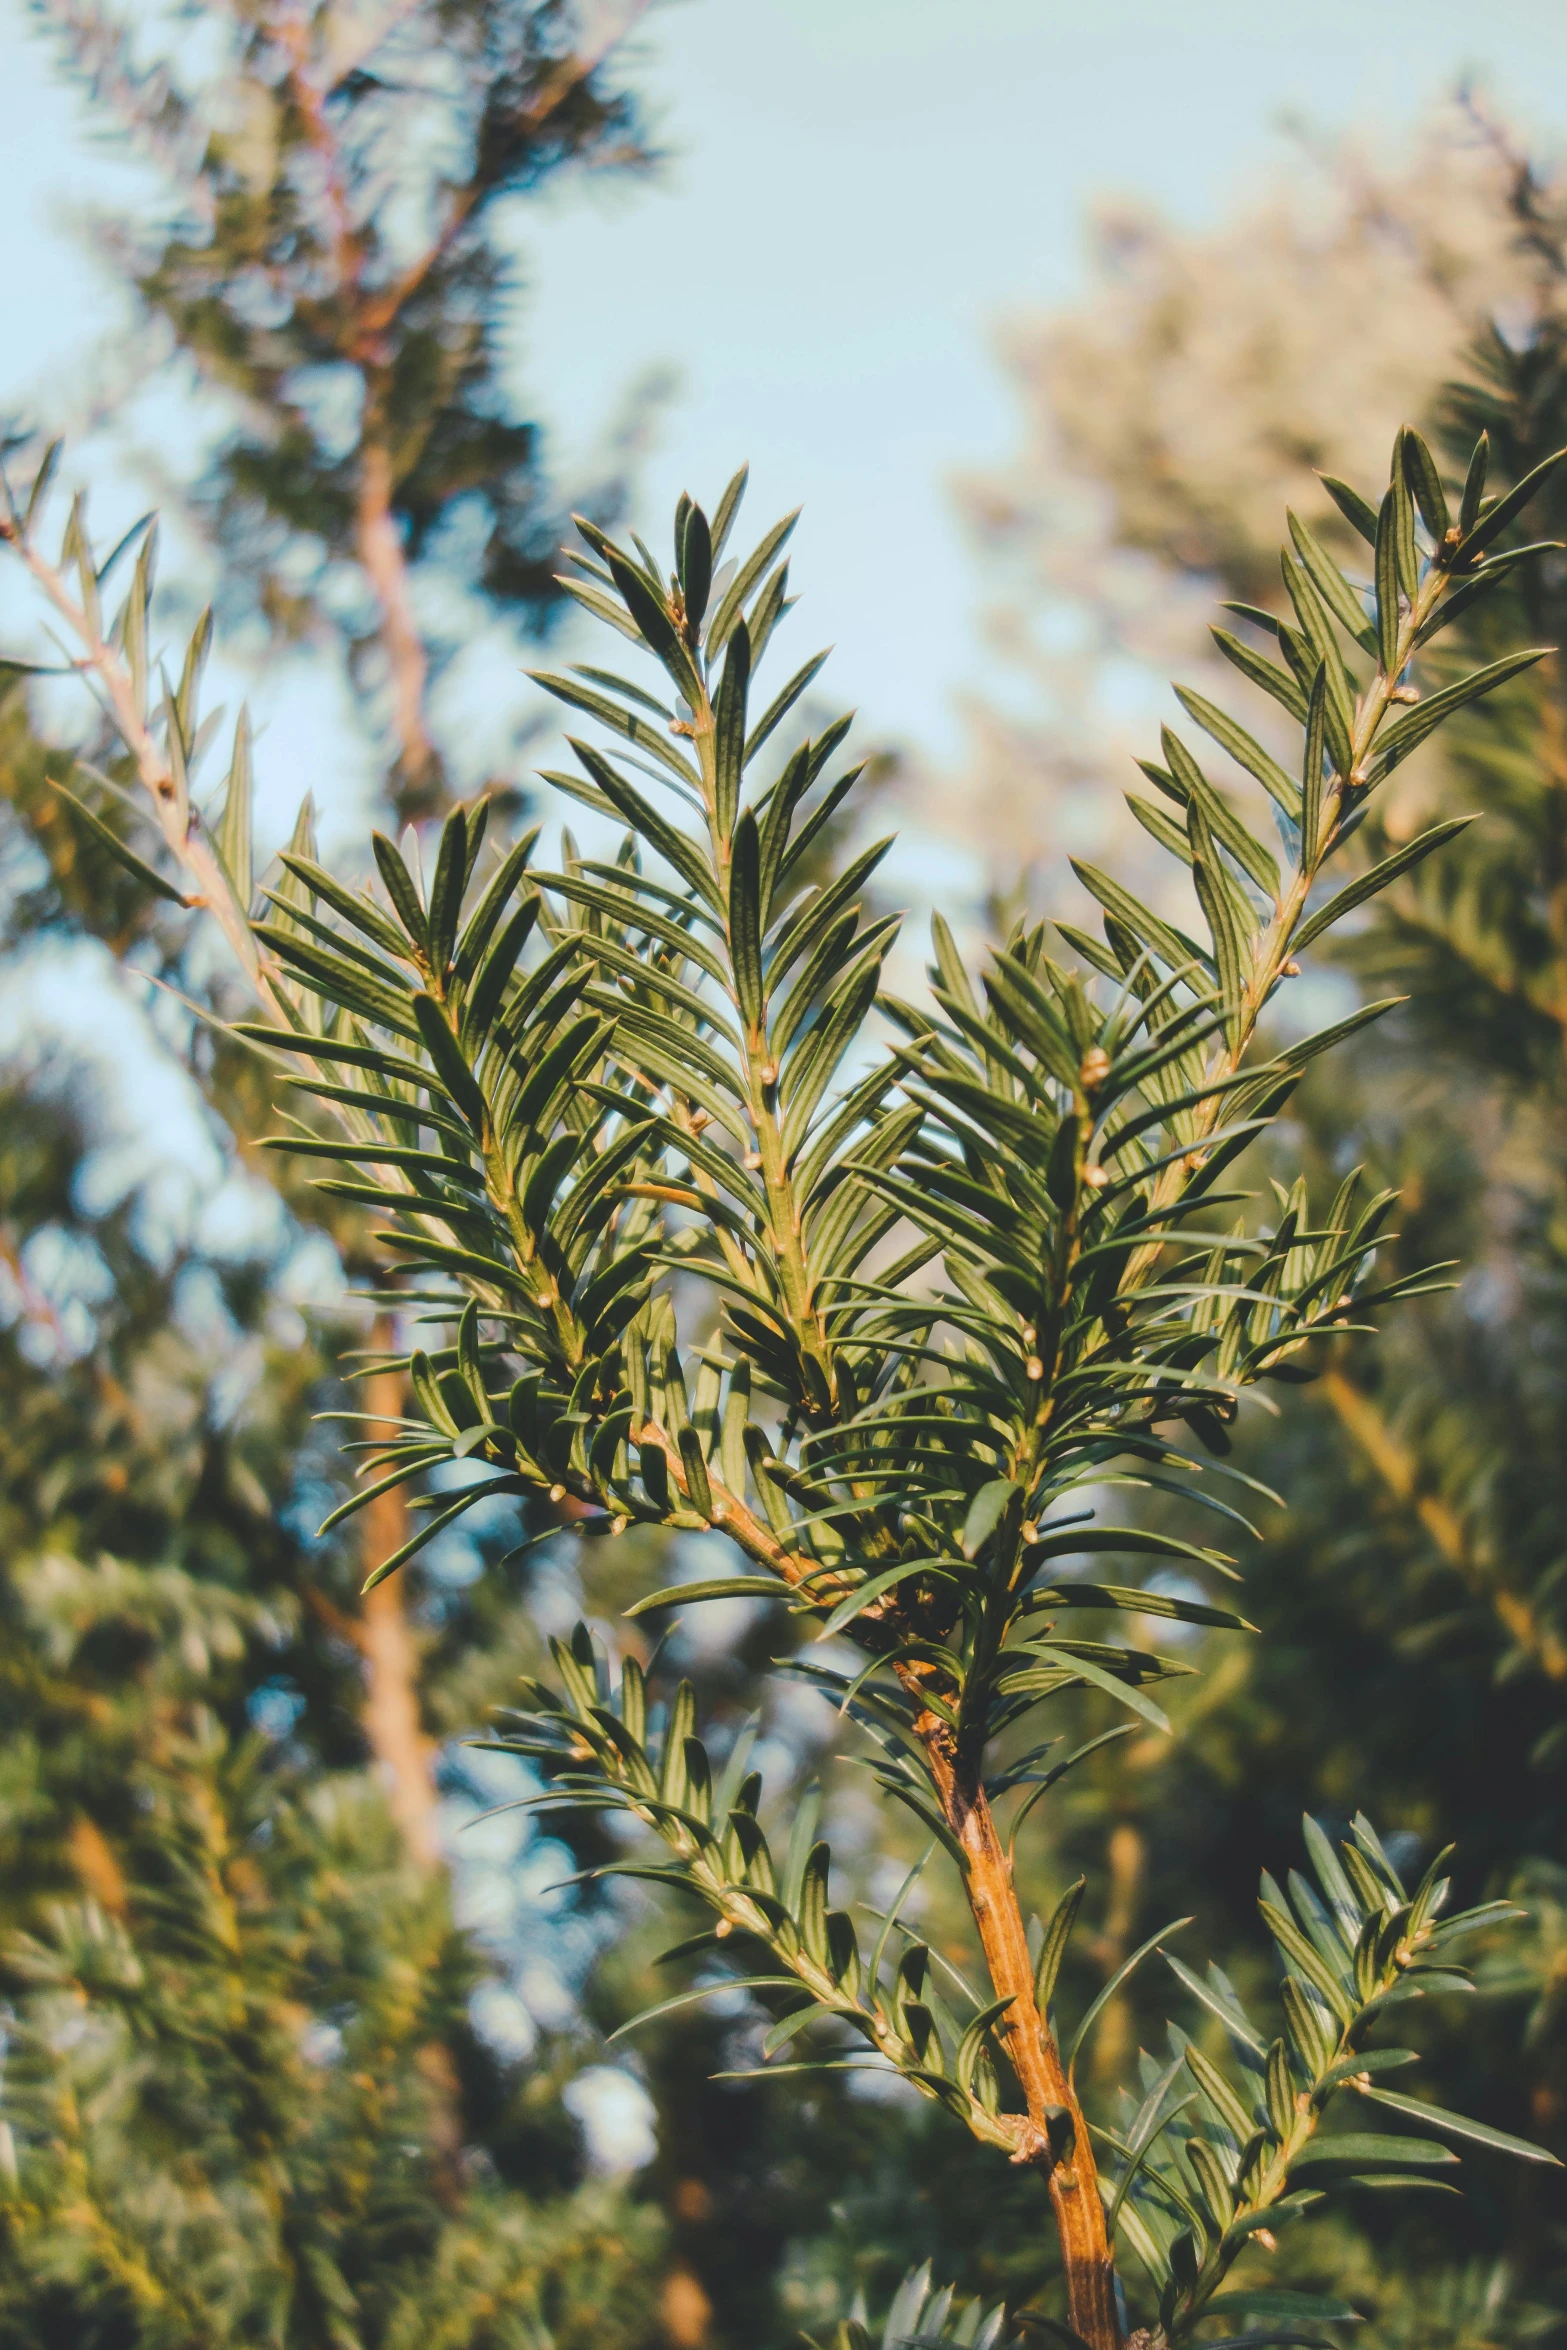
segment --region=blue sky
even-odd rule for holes
[[[975,622],[983,588],[950,513],[946,484],[955,471],[1004,459],[1014,427],[991,336],[1006,314],[1068,298],[1080,282],[1084,208],[1104,192],[1141,194],[1191,224],[1213,217],[1279,160],[1278,121],[1289,110],[1325,127],[1385,122],[1391,139],[1463,72],[1480,70],[1512,113],[1549,144],[1567,127],[1567,11],[1558,0],[1508,0],[1481,13],[1467,0],[1314,0],[1306,8],[1252,0],[670,0],[645,19],[633,65],[670,158],[652,188],[581,184],[551,193],[518,223],[528,298],[516,331],[517,366],[531,406],[551,423],[562,458],[587,450],[645,369],[672,365],[679,385],[645,469],[644,515],[658,526],[682,486],[711,497],[741,456],[752,460],[754,521],[805,501],[794,576],[810,601],[797,626],[839,649],[835,679],[877,728],[944,758],[959,748],[953,697],[983,666]],[[8,223],[7,331],[0,349],[0,408],[27,407],[45,423],[69,409],[83,354],[118,315],[104,279],[67,219],[84,196],[137,205],[141,185],[92,140],[81,105],[56,84],[24,0],[0,0],[0,58],[9,133],[0,151],[0,206]],[[294,679],[296,718],[327,722],[329,688]]]

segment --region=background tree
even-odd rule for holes
[[[311,1279],[311,1235],[228,1174],[229,1240],[171,1233],[145,1183],[116,1201],[109,1159],[125,1146],[97,1069],[59,1041],[8,1083],[0,1204],[6,1268],[0,1386],[4,1399],[4,1948],[7,2030],[0,2206],[0,2340],[154,2345],[393,2343],[430,2330],[453,2341],[645,2340],[656,2283],[654,2214],[628,2212],[599,2188],[573,2195],[581,2159],[548,2064],[530,2077],[497,2066],[468,2013],[496,1968],[453,1930],[446,1880],[411,1860],[361,1736],[360,1648],[333,1628],[354,1622],[354,1546],[310,1539],[335,1472],[309,1416],[331,1372],[288,1299]],[[90,890],[97,917],[145,912],[141,893],[109,856],[63,856],[62,895]],[[13,968],[56,890],[36,863],[7,943]],[[7,714],[12,780],[42,768],[12,698]]]
[[[103,1058],[66,1044],[12,1070],[5,1191],[7,1451],[6,1983],[16,2005],[7,2083],[53,2158],[7,2207],[3,2306],[15,2340],[388,2342],[432,2323],[455,2339],[536,2340],[548,2329],[656,2332],[658,2226],[605,2189],[584,2191],[582,2136],[560,2093],[582,2062],[556,2035],[569,2020],[570,1941],[515,1900],[478,1940],[452,1917],[495,1917],[496,1867],[477,1850],[432,1876],[450,1831],[492,1794],[448,1774],[444,1828],[431,1766],[446,1739],[478,1722],[537,1650],[515,1569],[473,1586],[472,1569],[516,1541],[505,1519],[405,1595],[360,1602],[356,1532],[314,1537],[341,1490],[310,1415],[334,1402],[357,1328],[330,1305],[362,1246],[360,1217],[308,1195],[254,1144],[275,1113],[270,1073],[173,1005],[150,1026],[132,1009],[142,986],[105,1012],[152,1084],[180,1087],[216,1199],[198,1220],[113,1163],[147,1156]],[[188,507],[209,526],[224,607],[258,609],[272,633],[344,642],[412,809],[446,790],[434,752],[404,772],[404,718],[428,731],[428,679],[460,635],[429,636],[428,597],[458,529],[480,524],[484,557],[469,606],[543,622],[552,508],[536,431],[508,409],[498,348],[511,291],[491,236],[499,204],[562,169],[638,160],[632,103],[613,77],[619,18],[583,41],[565,9],[396,9],[379,19],[277,8],[235,10],[212,78],[189,84],[133,47],[147,28],[65,8],[47,18],[105,107],[169,170],[175,225],[110,243],[167,326],[144,355],[197,354],[191,420],[213,458]],[[204,1008],[234,983],[187,944],[161,895],[50,787],[72,768],[36,740],[14,690],[4,712],[6,977],[42,1013],[51,972],[100,991],[116,986],[103,944]],[[342,403],[346,357],[332,343],[354,303],[363,396]],[[544,2049],[515,1984],[540,1966]],[[109,739],[81,746],[131,782]]]
[[[536,626],[559,603],[557,549],[566,503],[612,518],[624,489],[614,475],[563,500],[547,472],[539,426],[518,414],[507,345],[516,287],[505,234],[515,202],[569,171],[640,171],[650,158],[630,94],[611,76],[647,0],[578,13],[560,0],[465,0],[364,10],[267,0],[205,12],[209,55],[199,84],[175,60],[141,63],[137,27],[70,0],[46,0],[39,14],[97,103],[161,172],[173,210],[152,232],[107,228],[110,253],[206,399],[200,420],[209,461],[189,493],[221,556],[224,604],[258,611],[275,635],[339,641],[392,753],[391,798],[403,821],[444,805],[444,767],[428,705],[431,676],[490,610]]]
[[[962,779],[966,823],[988,832],[999,867],[1022,851],[1036,864],[1035,889],[1064,911],[1074,891],[1068,852],[1137,854],[1138,830],[1106,778],[1108,762],[1137,756],[1160,717],[1174,714],[1163,684],[1173,667],[1217,679],[1208,636],[1210,582],[1244,598],[1277,599],[1276,516],[1288,504],[1331,543],[1351,547],[1318,469],[1364,481],[1381,472],[1392,418],[1422,416],[1484,319],[1528,300],[1529,273],[1508,213],[1505,164],[1456,107],[1433,116],[1401,169],[1353,138],[1331,147],[1297,132],[1289,168],[1258,204],[1206,235],[1186,235],[1146,209],[1104,200],[1088,221],[1092,292],[1079,304],[1011,319],[999,339],[999,356],[1019,407],[1020,443],[1002,471],[960,480],[959,501],[985,562],[993,645],[1029,692],[1001,708],[973,699],[973,763]],[[933,772],[925,805],[938,826],[950,780]]]

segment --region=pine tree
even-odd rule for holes
[[[1009,1849],[1042,1796],[1125,1728],[1169,1726],[1149,1690],[1184,1670],[1178,1654],[1077,1635],[1073,1610],[1244,1632],[1244,1619],[1206,1594],[1234,1563],[1211,1543],[1099,1514],[1121,1480],[1237,1518],[1213,1487],[1243,1391],[1309,1371],[1312,1350],[1431,1281],[1378,1263],[1394,1198],[1350,1176],[1318,1203],[1301,1174],[1263,1217],[1211,1220],[1246,1197],[1218,1187],[1322,1053],[1365,1027],[1382,1005],[1267,1050],[1259,1030],[1301,952],[1443,848],[1459,826],[1438,821],[1368,869],[1330,871],[1390,776],[1443,723],[1538,663],[1540,649],[1511,650],[1423,698],[1408,680],[1420,649],[1517,571],[1504,535],[1566,451],[1491,498],[1482,440],[1452,501],[1424,439],[1401,430],[1381,504],[1339,492],[1375,552],[1367,599],[1293,519],[1277,661],[1227,637],[1228,658],[1295,722],[1299,779],[1216,703],[1184,694],[1190,721],[1258,782],[1276,807],[1283,864],[1168,730],[1150,829],[1191,877],[1203,935],[1188,935],[1091,867],[1103,933],[1060,926],[1077,969],[1019,924],[973,981],[939,920],[928,1004],[885,997],[881,969],[898,923],[864,909],[881,843],[813,887],[802,859],[859,771],[828,777],[849,721],[798,741],[764,784],[757,761],[821,667],[808,660],[753,717],[752,679],[787,608],[787,518],[723,570],[745,476],[707,513],[682,498],[667,575],[584,519],[574,596],[651,659],[668,701],[596,667],[540,682],[616,740],[550,780],[626,835],[618,852],[533,875],[531,836],[484,857],[488,808],[451,812],[431,861],[373,834],[377,888],[347,885],[299,842],[254,918],[242,774],[210,833],[189,801],[202,631],[180,694],[151,715],[136,655],[151,626],[144,571],[106,634],[91,603],[97,565],[74,510],[59,564],[43,550],[35,495],[6,533],[77,639],[147,789],[159,850],[228,935],[261,1009],[234,1031],[291,1071],[299,1105],[273,1147],[327,1167],[317,1187],[381,1217],[381,1305],[435,1325],[398,1360],[409,1408],[359,1414],[360,1504],[416,1483],[417,1528],[370,1576],[383,1583],[455,1519],[498,1494],[580,1504],[600,1540],[651,1527],[724,1535],[745,1571],[644,1593],[626,1613],[765,1596],[840,1650],[791,1664],[870,1737],[872,1774],[931,1839],[868,1942],[834,1890],[814,1804],[768,1824],[746,1734],[717,1756],[697,1731],[695,1700],[580,1624],[492,1748],[534,1767],[545,1812],[622,1816],[640,1840],[589,1874],[651,1880],[711,1921],[668,1955],[699,1960],[697,1982],[664,2004],[748,1994],[786,2071],[869,2065],[901,2079],[1046,2188],[1061,2247],[1067,2326],[1091,2350],[1122,2350],[1128,2290],[1142,2297],[1139,2350],[1227,2318],[1264,2343],[1354,2311],[1272,2281],[1255,2256],[1327,2191],[1426,2184],[1454,2162],[1447,2135],[1530,2161],[1553,2159],[1521,2139],[1383,2083],[1419,2055],[1376,2037],[1389,2008],[1460,1983],[1453,1955],[1517,1914],[1503,1901],[1450,1914],[1441,1852],[1412,1891],[1363,1813],[1338,1846],[1307,1818],[1309,1876],[1263,1877],[1261,1915],[1284,1971],[1277,2030],[1260,2022],[1227,1974],[1166,1955],[1207,2047],[1179,2025],[1123,2086],[1113,2120],[1090,2119],[1076,2060],[1124,1980],[1190,1918],[1160,1928],[1121,1964],[1067,2039],[1054,1998],[1084,1886],[1070,1886],[1030,1942]],[[899,1917],[905,1898],[940,1851],[972,1918],[979,1989]],[[1028,1745],[1047,1703],[1067,1725],[1098,1699],[1131,1716],[1047,1764],[1058,1737]],[[1101,1556],[1180,1562],[1186,1587],[1102,1582],[1075,1570]],[[675,1298],[700,1284],[720,1312],[711,1336],[683,1333]],[[1438,2133],[1323,2124],[1360,2100]],[[905,1041],[864,1065],[877,1004]]]

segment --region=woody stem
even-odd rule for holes
[[[1122,2340],[1104,2208],[1086,2123],[1048,2021],[1038,2008],[1025,1930],[1009,1857],[1001,1844],[984,1790],[958,1773],[948,1726],[929,1713],[917,1722],[944,1811],[967,1860],[965,1887],[996,1997],[1012,2000],[1002,2026],[1012,2064],[1024,2094],[1032,2132],[1021,2152],[1042,2172],[1051,2198],[1065,2270],[1070,2324],[1090,2350],[1121,2350]]]

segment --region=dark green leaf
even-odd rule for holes
[[[1476,443],[1467,472],[1462,498],[1458,525],[1462,538],[1467,539],[1478,519],[1484,494],[1489,455],[1488,433],[1482,432]]]
[[[746,731],[748,687],[751,669],[751,636],[744,622],[739,621],[728,637],[722,677],[714,702],[715,814],[719,835],[726,838],[734,829],[741,788]]]
[[[1466,563],[1493,542],[1529,501],[1567,455],[1567,449],[1562,449],[1542,461],[1519,483],[1482,514],[1465,538],[1460,553]]]
[[[1379,894],[1404,872],[1411,870],[1429,854],[1462,832],[1475,819],[1461,816],[1435,825],[1348,884],[1306,921],[1292,941],[1293,950],[1303,950],[1353,908]]]
[[[1403,714],[1379,735],[1371,773],[1375,781],[1402,761],[1423,740],[1458,709],[1496,689],[1545,657],[1553,648],[1541,647],[1524,650],[1504,657],[1435,694]]]
[[[437,1000],[422,991],[413,997],[413,1009],[418,1031],[445,1092],[468,1119],[476,1135],[483,1135],[488,1121],[485,1101]]]
[[[1290,821],[1299,820],[1300,796],[1298,788],[1275,760],[1236,722],[1203,697],[1178,685],[1174,691],[1191,718],[1264,788]]]
[[[1375,544],[1375,572],[1379,660],[1383,676],[1390,681],[1398,677],[1401,621],[1400,594],[1396,541],[1396,522],[1392,492],[1388,491],[1382,501]]]
[[[777,1600],[786,1596],[787,1587],[775,1576],[735,1576],[666,1587],[644,1597],[622,1611],[629,1620],[664,1606],[695,1604],[706,1600],[759,1597]]]
[[[1041,2016],[1048,2013],[1062,1961],[1086,1887],[1086,1877],[1080,1877],[1067,1889],[1058,1902],[1045,1929],[1035,1970],[1035,1998]]]
[[[50,778],[50,788],[68,803],[108,853],[143,885],[160,897],[187,909],[193,902],[125,844],[115,832],[65,786]]]
[[[1362,495],[1337,477],[1322,473],[1319,478],[1344,517],[1369,546],[1376,546],[1378,522],[1377,512]]]
[[[1402,449],[1404,476],[1432,539],[1440,549],[1450,525],[1447,501],[1434,458],[1422,436],[1412,427],[1406,427],[1402,436]]]
[[[1286,514],[1289,531],[1301,560],[1322,601],[1352,640],[1374,654],[1377,648],[1377,636],[1358,597],[1311,530],[1292,510]]]
[[[1545,2148],[1485,2124],[1401,2094],[1373,2087],[1360,2092],[1378,2104],[1456,2137],[1526,2161],[1561,2167],[1558,2157]],[[1410,2141],[1399,2139],[1387,2142],[1403,2149]]]
[[[1299,722],[1304,723],[1306,712],[1306,698],[1295,678],[1241,642],[1231,632],[1215,627],[1210,632],[1220,652],[1246,677],[1265,691]]]
[[[1403,453],[1405,435],[1402,429],[1395,439],[1390,488],[1392,504],[1393,547],[1398,583],[1404,597],[1412,603],[1417,593],[1419,576],[1419,563],[1415,532],[1415,507],[1407,482]]]
[[[1351,2306],[1330,2296],[1305,2292],[1283,2286],[1268,2285],[1233,2289],[1215,2296],[1205,2304],[1204,2315],[1242,2320],[1275,2320],[1302,2323],[1350,2323],[1358,2321],[1359,2313]],[[1252,2336],[1255,2341],[1267,2341],[1272,2335]]]
[[[1434,2141],[1402,2136],[1343,2132],[1321,2135],[1311,2140],[1292,2161],[1290,2178],[1326,2170],[1352,2170],[1370,2173],[1387,2170],[1408,2171],[1444,2168],[1455,2165],[1458,2159],[1450,2150]]]
[[[424,910],[407,867],[397,848],[383,833],[372,832],[372,847],[376,862],[394,909],[409,938],[422,956],[428,952],[428,927]]]

